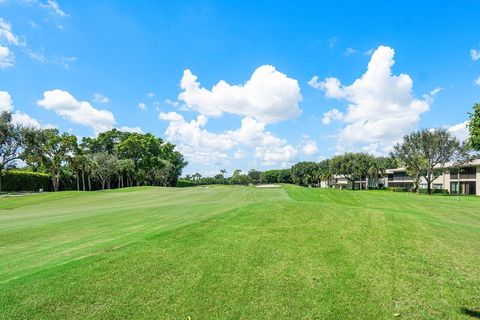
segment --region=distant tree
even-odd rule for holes
[[[132,178],[135,173],[135,165],[132,159],[121,159],[119,160],[118,161],[118,172],[119,188],[122,188],[126,186],[128,187],[132,186],[133,180]]]
[[[261,176],[261,172],[254,169],[252,169],[248,172],[248,176],[250,179],[251,183],[256,184],[258,184],[260,181]]]
[[[444,170],[445,165],[450,161],[454,160],[460,150],[460,142],[454,137],[447,130],[443,129],[427,130],[416,131],[405,136],[402,143],[394,146],[394,155],[398,158],[400,162],[407,170],[411,174],[415,177],[424,177],[427,183],[427,192],[431,195],[431,185],[433,181],[441,175]]]
[[[93,138],[91,137],[86,137],[82,139],[81,147],[87,152],[91,154],[97,153],[101,153],[116,154],[116,147],[119,143],[127,138],[132,133],[119,131],[118,129],[114,129],[97,134],[99,135]]]
[[[46,129],[40,130],[32,128],[27,128],[24,132],[23,138],[25,143],[25,147],[21,157],[26,163],[35,167],[42,167],[51,175],[54,191],[59,191],[60,177],[62,169],[62,165],[68,161],[74,154],[78,147],[76,136],[66,133],[59,134],[58,129]]]
[[[329,182],[333,177],[329,162],[329,160],[324,160],[320,162],[319,161],[317,168],[317,179],[319,179],[318,184],[319,188],[320,186],[320,182],[323,181],[327,181],[327,187]]]
[[[368,154],[362,153],[346,153],[342,155],[337,155],[330,159],[330,166],[332,173],[338,175],[342,176],[348,180],[353,188],[355,184],[355,181],[368,176],[370,169],[375,161],[374,157]]]
[[[241,169],[237,169],[233,171],[232,177],[234,177],[240,175],[242,171]]]
[[[20,153],[22,146],[23,142],[22,135],[22,127],[18,125],[12,123],[12,116],[10,112],[5,111],[0,114],[0,192],[2,189],[1,179],[4,170],[9,168],[15,165],[16,161],[20,159]]]
[[[292,167],[291,170],[292,179],[293,183],[301,185],[308,186],[312,182],[312,178],[315,174],[316,170],[317,172],[318,167],[317,163],[313,162],[299,162]],[[308,176],[308,179],[305,178]],[[308,181],[308,183],[304,182]]]
[[[119,170],[119,164],[118,159],[115,155],[109,154],[105,152],[101,152],[93,154],[93,158],[94,164],[93,173],[101,182],[102,189],[103,191],[107,185],[108,189],[110,186],[110,180]]]
[[[473,112],[468,114],[470,114],[470,120],[468,126],[470,135],[469,139],[469,143],[472,149],[478,151],[480,151],[480,104],[476,103],[473,107]]]

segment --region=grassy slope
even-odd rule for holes
[[[398,193],[306,189],[286,185],[284,189],[262,189],[235,187],[169,189],[149,188],[93,193],[59,193],[0,200],[0,318],[91,318],[188,318],[196,319],[219,318],[287,318],[390,319],[396,314],[405,319],[465,318],[461,308],[480,311],[480,199],[418,196]]]

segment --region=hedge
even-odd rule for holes
[[[406,188],[400,187],[386,187],[385,190],[396,192],[407,192],[408,190]]]
[[[177,181],[176,186],[177,187],[190,187],[195,186],[195,183],[191,181],[187,180],[183,180],[181,179]]]
[[[431,189],[431,193],[434,194],[449,194],[449,191],[446,189]],[[428,192],[428,190],[426,189],[420,189],[417,191],[421,194],[427,194]]]
[[[45,191],[51,191],[51,180],[49,175],[42,173],[27,171],[12,170],[8,170],[3,172],[1,179],[1,183],[2,191],[39,191],[39,189],[43,189]]]

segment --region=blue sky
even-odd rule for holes
[[[480,100],[480,39],[479,2],[461,1],[452,4],[446,1],[368,1],[361,4],[350,1],[324,3],[275,1],[173,1],[90,1],[0,0],[0,109],[13,111],[17,122],[44,127],[53,126],[81,137],[90,136],[113,127],[136,131],[151,132],[177,144],[190,163],[186,171],[213,174],[220,169],[281,168],[302,160],[319,160],[344,151],[365,151],[380,155],[387,153],[393,144],[412,129],[444,126],[460,137],[466,136],[465,125],[473,103]]]

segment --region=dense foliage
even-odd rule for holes
[[[6,170],[2,178],[2,185],[3,191],[39,191],[41,188],[45,191],[51,191],[51,185],[50,176],[44,173],[27,171],[15,170]]]
[[[175,186],[180,175],[187,163],[179,152],[175,150],[175,146],[149,133],[145,134],[125,132],[114,129],[101,133],[96,137],[83,138],[79,144],[76,137],[68,133],[60,133],[58,129],[48,129],[26,128],[13,124],[10,112],[3,112],[0,118],[0,178],[5,169],[10,169],[14,167],[17,160],[23,160],[29,170],[40,173],[44,173],[51,179],[53,191],[74,189],[81,190],[92,190],[110,188],[118,188],[136,185],[148,185]],[[19,185],[15,187],[9,186],[10,190],[17,189],[33,190],[38,188],[23,187]]]
[[[434,130],[423,130],[410,133],[403,138],[403,142],[395,145],[393,154],[406,169],[413,179],[415,184],[414,189],[418,189],[418,183],[421,176],[427,181],[427,193],[432,194],[432,182],[441,175],[446,164],[451,161],[460,161],[464,154],[465,147],[462,146],[457,138],[453,137],[451,133],[444,129],[438,129]]]
[[[480,103],[476,103],[473,107],[473,111],[470,115],[470,119],[468,127],[469,129],[470,137],[469,141],[472,148],[473,149],[477,151],[480,151]]]

